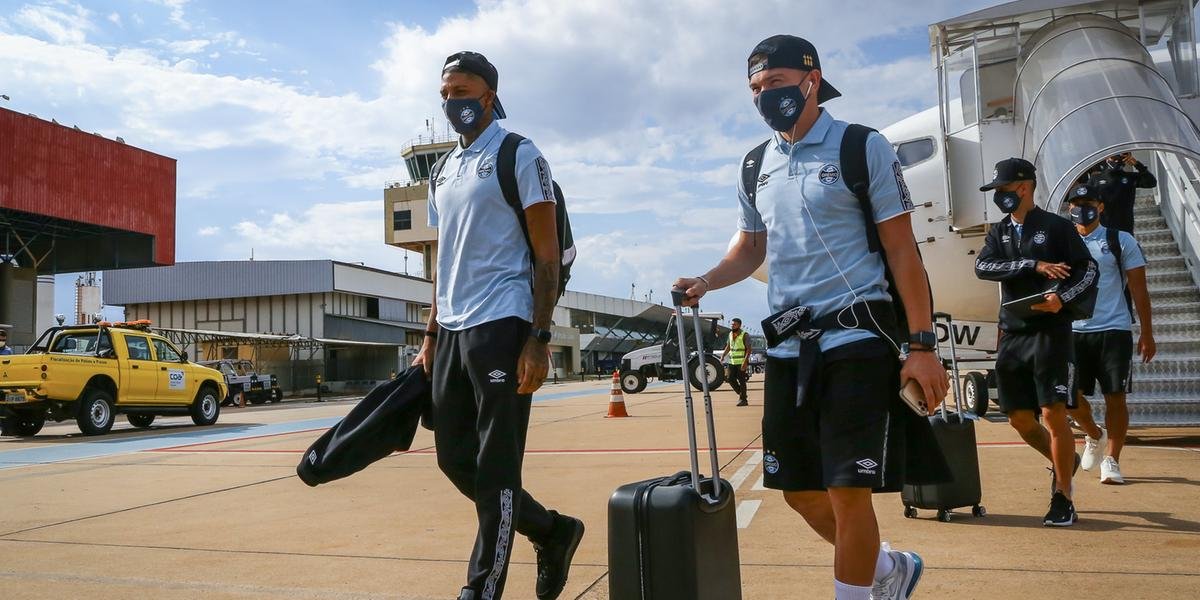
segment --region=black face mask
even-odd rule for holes
[[[786,132],[793,128],[803,112],[808,98],[806,94],[802,93],[800,85],[794,85],[775,88],[761,91],[754,101],[757,108],[768,125],[775,131]],[[810,82],[808,89],[811,94],[812,85]]]
[[[1079,205],[1081,206],[1072,206],[1069,211],[1071,221],[1079,225],[1086,227],[1092,224],[1098,219],[1099,213],[1096,207]]]
[[[1016,191],[1003,192],[997,189],[993,196],[993,201],[1002,213],[1006,214],[1010,214],[1016,211],[1019,207],[1021,203],[1021,197]]]

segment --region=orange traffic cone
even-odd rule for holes
[[[629,417],[625,405],[619,379],[619,371],[614,370],[610,395],[610,401],[608,413],[605,418],[622,417]]]

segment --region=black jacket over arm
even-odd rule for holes
[[[1098,267],[1071,222],[1036,207],[1026,215],[1019,241],[1010,215],[990,230],[976,261],[975,270],[978,278],[1001,283],[1002,303],[1041,293],[1057,292],[1065,307],[1059,313],[1023,319],[1002,307],[1000,313],[1000,329],[1010,332],[1035,331],[1066,325],[1085,314],[1090,315],[1098,279]],[[1037,261],[1070,265],[1070,276],[1065,280],[1051,281],[1036,272]]]

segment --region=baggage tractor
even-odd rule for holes
[[[953,508],[971,507],[973,516],[981,517],[986,515],[986,509],[981,504],[981,484],[973,414],[963,408],[958,386],[957,350],[953,333],[953,322],[951,316],[945,313],[935,313],[934,319],[943,319],[947,322],[951,347],[951,358],[945,361],[952,374],[952,389],[957,412],[948,412],[945,401],[937,413],[929,417],[935,437],[950,467],[952,480],[943,484],[921,485],[903,485],[901,496],[904,507],[904,515],[909,518],[916,518],[918,509],[937,510],[938,521],[950,522]]]
[[[621,486],[614,493],[609,502],[609,576],[611,600],[741,600],[741,593],[735,498],[732,486],[720,478],[710,392],[704,379],[702,385],[712,477],[700,475],[692,396],[688,378],[682,380],[688,428],[691,470]],[[672,290],[681,355],[686,355],[682,290]],[[705,354],[699,309],[696,305],[692,310],[697,346],[694,359],[702,361]]]

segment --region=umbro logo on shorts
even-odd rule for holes
[[[487,374],[490,378],[490,383],[504,383],[507,374],[502,371],[497,369]]]
[[[855,462],[860,467],[857,471],[861,474],[868,474],[872,475],[876,474],[876,469],[879,465],[877,462],[870,458],[866,458]]]

